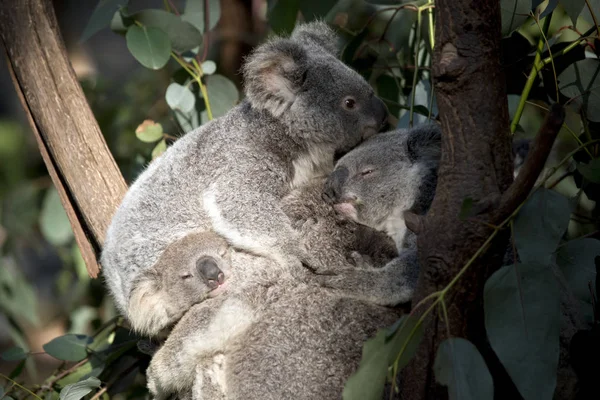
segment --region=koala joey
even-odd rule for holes
[[[303,265],[311,266],[310,254],[301,244],[298,234],[281,208],[280,201],[292,189],[316,176],[324,176],[332,170],[334,153],[346,151],[378,132],[387,120],[387,108],[364,79],[337,58],[337,37],[324,22],[317,21],[298,26],[289,38],[275,38],[257,47],[247,59],[243,68],[246,98],[226,114],[183,136],[160,157],[151,163],[132,185],[118,208],[108,229],[101,258],[106,282],[119,310],[127,313],[133,283],[139,274],[154,265],[166,247],[192,232],[212,230],[227,240],[232,246],[274,260],[274,267],[304,276],[309,272]]]
[[[145,335],[156,336],[164,329],[172,325],[182,317],[184,313],[194,305],[219,294],[224,290],[225,280],[230,275],[230,252],[229,245],[223,238],[211,231],[191,233],[176,241],[165,249],[158,260],[152,267],[141,272],[132,283],[131,295],[128,302],[127,317],[133,329]]]

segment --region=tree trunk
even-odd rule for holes
[[[67,213],[90,275],[96,278],[99,268],[97,256],[103,243],[108,224],[128,188],[107,146],[67,57],[67,53],[61,37],[52,4],[50,0],[30,0],[4,1],[0,4],[0,37],[4,46],[14,84],[37,140],[41,153]]]

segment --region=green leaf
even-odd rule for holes
[[[27,360],[23,360],[10,372],[9,377],[10,379],[14,379],[21,375],[22,372],[26,364]],[[6,398],[7,397],[3,398],[6,399]]]
[[[18,361],[26,359],[28,355],[28,353],[26,352],[20,347],[15,346],[15,347],[10,348],[2,353],[0,354],[0,358],[1,358],[6,361]]]
[[[378,400],[382,398],[385,383],[387,376],[389,351],[385,344],[387,333],[385,330],[380,330],[374,338],[367,340],[363,347],[361,362],[357,371],[346,382],[343,392],[343,400]]]
[[[591,303],[591,296],[589,284],[595,282],[596,276],[596,269],[595,258],[600,256],[600,240],[589,238],[582,238],[570,241],[560,247],[557,257],[557,263],[574,293],[578,298],[586,302]]]
[[[92,392],[92,389],[99,388],[101,384],[100,380],[94,377],[91,377],[79,382],[65,386],[60,393],[60,400],[79,400],[88,394]]]
[[[206,0],[187,0],[185,9],[181,19],[192,24],[202,33],[205,31],[204,4]],[[209,26],[208,30],[212,30],[220,20],[221,11],[220,6],[220,0],[208,0],[209,14]]]
[[[80,361],[87,357],[87,345],[93,342],[93,338],[85,335],[71,334],[68,334],[58,337],[47,343],[43,347],[44,351],[56,359],[67,361]]]
[[[156,145],[152,152],[152,159],[154,159],[158,157],[164,153],[167,149],[167,145],[165,139],[163,139]]]
[[[388,365],[393,365],[397,357],[398,359],[397,369],[400,370],[406,366],[416,353],[419,344],[423,335],[423,325],[418,323],[420,318],[410,315],[401,317],[401,323],[396,330],[389,329],[388,337],[386,339],[386,344],[389,348],[388,353]],[[404,346],[403,354],[398,358],[398,355]]]
[[[213,117],[216,118],[226,114],[238,101],[239,97],[239,93],[235,84],[225,77],[217,74],[207,76],[204,78]],[[206,112],[202,112],[203,120],[208,121]]]
[[[561,0],[559,1],[566,13],[571,19],[573,23],[573,26],[576,26],[577,19],[582,11],[585,4],[585,0]]]
[[[198,47],[202,44],[202,33],[194,25],[178,16],[163,10],[153,9],[148,9],[136,13],[131,16],[146,28],[157,28],[166,33],[170,41],[172,47],[175,51],[182,52]]]
[[[84,42],[100,30],[109,25],[116,11],[128,4],[128,0],[100,0],[96,7],[81,36],[80,42]]]
[[[23,318],[35,327],[39,324],[36,293],[31,285],[18,269],[7,267],[8,261],[0,260],[0,310],[6,315],[13,318]],[[16,344],[22,345],[21,342]]]
[[[213,61],[209,60],[205,60],[201,65],[202,71],[204,75],[211,75],[215,73],[217,68],[216,64]]]
[[[271,27],[275,33],[279,35],[286,34],[291,34],[295,26],[298,13],[300,6],[300,0],[279,0],[268,10],[268,20]]]
[[[299,8],[303,15],[306,22],[312,21],[316,19],[324,18],[329,12],[338,2],[338,0],[304,0],[300,3]]]
[[[135,132],[138,139],[143,142],[147,143],[151,143],[155,142],[159,140],[163,137],[163,129],[162,125],[151,120],[146,120],[137,127]]]
[[[502,27],[502,35],[507,36],[522,25],[527,20],[529,11],[531,10],[531,0],[500,0]]]
[[[53,187],[46,192],[42,206],[40,217],[40,229],[47,241],[56,246],[67,245],[73,238],[73,232],[66,212],[61,202],[60,197],[56,189]]]
[[[576,62],[568,66],[558,77],[559,85],[559,89],[562,94],[572,99],[572,103],[577,104],[585,112],[585,116],[590,120],[594,122],[600,122],[600,61],[595,59],[586,59]]]
[[[178,84],[174,82],[169,85],[166,91],[166,101],[170,108],[174,110],[178,109],[185,113],[189,113],[193,109],[195,105],[195,97],[189,88],[188,85],[184,86]]]
[[[492,377],[483,358],[475,346],[467,340],[462,338],[449,338],[442,342],[438,348],[434,365],[435,376],[438,383],[448,387],[448,395],[450,400],[493,400],[494,396],[494,387]]]
[[[559,356],[560,308],[560,291],[550,266],[533,263],[527,263],[502,267],[487,280],[484,289],[484,303],[485,325],[490,344],[525,400],[551,400],[556,386],[556,376]]]
[[[557,192],[548,189],[542,188],[537,190],[520,210],[514,222],[514,238],[521,261],[545,264],[549,263],[551,258],[568,226],[571,211],[568,199]]]
[[[126,14],[126,8],[121,8],[115,12],[110,22],[110,29],[114,32],[120,34],[125,35],[128,29],[131,25],[135,23],[134,19]]]
[[[595,183],[600,183],[600,159],[593,159],[589,164],[579,163],[577,165],[577,170],[589,181]]]
[[[132,55],[144,66],[151,69],[159,69],[166,65],[170,57],[171,49],[171,43],[167,34],[158,28],[154,28],[140,27],[136,25],[132,25],[128,30],[126,36],[127,46]]]

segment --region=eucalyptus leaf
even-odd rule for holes
[[[82,381],[68,385],[63,388],[60,393],[60,400],[79,400],[88,394],[92,392],[92,389],[99,388],[101,384],[100,380],[94,377],[90,377]]]
[[[163,139],[155,146],[152,152],[152,159],[154,159],[158,157],[164,153],[167,149],[167,145],[165,139]]]
[[[202,71],[204,75],[211,75],[215,73],[217,68],[215,62],[210,60],[205,60],[201,65]]]
[[[570,241],[560,247],[557,257],[557,263],[574,293],[578,298],[586,302],[591,303],[590,283],[592,284],[592,289],[596,278],[596,269],[595,258],[600,256],[600,240],[589,238],[582,238]]]
[[[525,400],[551,400],[555,389],[559,354],[560,312],[560,294],[558,285],[550,266],[536,263],[525,263],[502,267],[487,280],[484,289],[484,310],[486,331],[491,346]]]
[[[493,400],[494,396],[494,387],[492,377],[483,358],[475,346],[467,340],[462,338],[448,338],[439,345],[436,355],[434,366],[436,381],[441,384],[448,387],[448,396],[450,400]]]
[[[569,224],[571,211],[569,200],[557,192],[540,187],[530,198],[520,210],[514,221],[514,237],[520,259],[524,262],[533,262],[545,264],[549,262]]]
[[[578,17],[581,13],[585,5],[585,0],[560,0],[560,3],[568,16],[570,17],[572,22],[575,27]]]
[[[70,222],[63,206],[59,195],[56,189],[53,187],[47,191],[44,198],[40,215],[40,229],[47,241],[56,246],[67,245],[74,237]]]
[[[500,0],[502,28],[502,35],[507,36],[515,30],[522,26],[527,19],[532,6],[531,0]]]
[[[600,60],[588,58],[574,63],[568,66],[558,77],[559,85],[559,89],[562,94],[572,99],[572,103],[577,104],[585,112],[585,116],[591,121],[596,122],[600,122]]]
[[[158,9],[148,9],[136,13],[132,15],[133,18],[147,28],[157,28],[166,33],[174,50],[180,52],[184,52],[202,45],[202,33],[191,23],[184,20],[180,17],[174,14]]]
[[[86,335],[72,334],[67,334],[56,338],[49,342],[43,345],[44,351],[56,359],[67,361],[80,361],[87,357],[87,347],[94,339]]]
[[[338,0],[302,0],[299,7],[306,22],[309,22],[318,19],[324,18],[329,12],[338,2]]]
[[[171,51],[171,43],[167,34],[158,28],[146,27],[140,27],[136,25],[129,26],[126,36],[127,46],[132,55],[144,66],[151,69],[159,69],[165,66],[170,57]]]
[[[419,322],[419,318],[411,315],[402,317],[401,323],[396,330],[391,330],[386,339],[386,344],[388,348],[388,365],[393,365],[398,358],[397,370],[404,368],[415,355],[419,344],[423,336],[423,325]],[[402,354],[399,358],[400,352],[401,350]]]
[[[28,353],[20,347],[15,346],[6,350],[0,354],[0,358],[6,361],[18,361],[26,359],[28,355]]]
[[[290,34],[294,29],[301,2],[300,0],[278,0],[268,12],[268,20],[271,27],[275,33],[279,35],[284,34]]]
[[[226,114],[239,100],[239,93],[235,84],[225,77],[219,74],[215,74],[204,77],[213,118],[217,118]],[[207,114],[203,112],[203,120],[208,121]]]
[[[138,139],[143,142],[147,143],[151,143],[155,142],[159,140],[163,137],[163,129],[162,125],[151,120],[146,120],[137,127],[135,132]]]
[[[193,109],[195,105],[195,97],[187,85],[184,86],[174,82],[169,85],[166,91],[166,101],[169,106],[172,110],[180,110],[185,113],[189,113]],[[162,131],[161,134],[162,137]]]
[[[540,15],[540,17],[539,15],[540,20],[544,18],[552,12],[554,11],[557,6],[559,2],[558,0],[549,0],[546,6],[546,7]]]
[[[134,19],[127,15],[126,8],[121,8],[115,12],[112,19],[111,18],[110,27],[111,31],[120,34],[125,35],[128,29],[131,25],[135,23]]]
[[[201,33],[205,32],[205,0],[187,0],[182,19],[194,25]],[[207,5],[209,9],[209,25],[208,30],[212,30],[220,20],[221,13],[220,2],[219,0],[208,0]]]
[[[600,183],[600,159],[592,159],[589,164],[579,163],[577,165],[577,170],[582,174],[584,178],[591,182],[596,183]]]
[[[80,43],[85,41],[102,29],[109,26],[114,15],[121,8],[127,6],[129,0],[100,0],[93,12],[80,38]]]

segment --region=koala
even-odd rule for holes
[[[224,291],[226,277],[230,275],[230,248],[226,240],[212,231],[190,233],[166,248],[157,261],[151,268],[142,271],[133,282],[126,315],[133,329],[140,333],[150,336],[156,336],[180,319],[187,310],[208,298],[216,296]]]
[[[243,68],[245,87],[245,99],[226,114],[183,136],[144,171],[131,186],[117,210],[108,229],[101,259],[107,286],[121,312],[127,315],[133,286],[137,276],[154,265],[169,245],[193,232],[212,231],[224,238],[232,247],[273,260],[272,266],[282,274],[293,273],[302,278],[310,274],[311,259],[298,234],[281,208],[281,199],[293,189],[314,177],[327,175],[333,168],[333,160],[336,153],[347,151],[378,132],[387,121],[387,108],[364,79],[337,58],[337,37],[324,22],[317,21],[298,26],[289,38],[276,37],[257,47],[247,59]]]
[[[386,283],[357,279],[340,289],[327,288],[312,282],[301,282],[290,275],[279,275],[272,260],[232,248],[231,258],[232,270],[224,293],[192,306],[174,327],[164,344],[155,354],[147,371],[149,391],[159,400],[173,393],[182,398],[207,399],[228,399],[339,398],[345,381],[356,368],[360,360],[362,343],[379,329],[391,325],[401,314],[401,310],[379,306],[370,301],[369,291],[383,290]],[[386,234],[338,217],[334,209],[322,200],[321,194],[325,178],[311,180],[282,199],[282,209],[301,233],[301,238],[322,269],[333,263],[344,264],[352,253],[363,255],[371,262],[368,272],[375,271],[398,256],[394,243]]]

